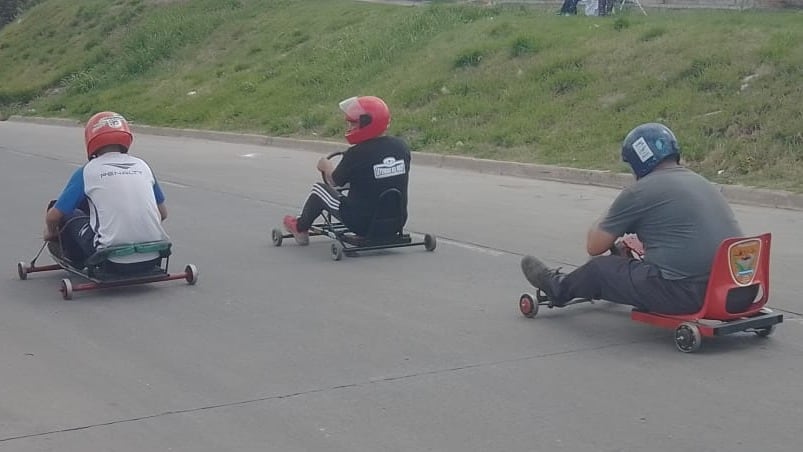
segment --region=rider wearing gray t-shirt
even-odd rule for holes
[[[680,166],[680,147],[672,131],[662,124],[650,123],[633,128],[622,144],[622,158],[632,169],[637,181],[619,194],[604,217],[589,230],[586,248],[592,259],[568,274],[549,268],[535,256],[525,256],[521,263],[522,271],[529,282],[544,292],[554,306],[563,306],[574,298],[601,299],[634,306],[639,309],[663,314],[691,314],[699,311],[703,303],[710,270],[718,246],[725,238],[742,236],[742,232],[732,211],[724,198],[714,185],[692,171]],[[635,233],[645,246],[643,261],[616,254],[604,255],[609,249],[615,249],[616,239],[628,233]]]

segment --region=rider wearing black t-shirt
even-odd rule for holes
[[[399,138],[384,135],[390,122],[390,112],[383,100],[372,96],[350,98],[341,102],[340,106],[350,126],[345,136],[348,142],[353,145],[346,151],[336,168],[326,157],[319,160],[317,169],[322,172],[327,183],[315,183],[299,217],[289,215],[284,218],[284,226],[294,237],[298,244],[307,245],[309,240],[308,230],[314,221],[323,211],[327,211],[342,221],[356,235],[366,235],[372,218],[378,207],[380,196],[385,190],[395,188],[401,192],[403,221],[407,218],[407,190],[411,156],[407,144]],[[343,187],[348,185],[348,193],[345,197],[334,187]]]

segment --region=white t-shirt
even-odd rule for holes
[[[90,225],[95,233],[95,244],[97,249],[102,249],[107,247],[170,239],[161,224],[161,217],[157,205],[164,202],[164,196],[149,166],[142,160],[126,153],[108,152],[93,159],[76,171],[54,207],[65,213],[72,212],[85,196],[88,200],[90,211]],[[158,258],[158,253],[137,254],[111,258],[113,262],[122,263],[141,262]]]

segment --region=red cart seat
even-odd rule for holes
[[[676,328],[676,343],[682,351],[693,351],[699,348],[699,336],[716,336],[741,331],[753,331],[762,336],[768,335],[772,330],[772,326],[782,322],[782,315],[764,308],[769,298],[769,273],[771,234],[767,233],[751,237],[728,238],[720,244],[715,255],[702,307],[697,313],[686,315],[671,315],[647,312],[636,309],[631,311],[631,319],[668,328]]]
[[[720,245],[715,256],[702,309],[689,318],[698,319],[730,320],[758,313],[767,302],[769,297],[769,273],[771,234],[767,233],[755,237],[726,239]]]

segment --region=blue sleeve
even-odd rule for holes
[[[165,197],[157,181],[154,178],[154,181],[153,190],[157,205],[164,203],[165,199]]]
[[[54,207],[61,212],[65,214],[71,213],[76,209],[79,204],[85,197],[85,190],[83,172],[83,166],[74,172],[63,191],[59,197]]]

